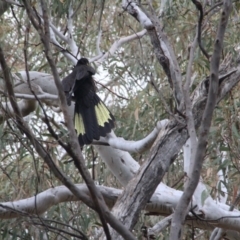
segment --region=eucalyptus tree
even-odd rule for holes
[[[162,239],[199,238],[219,239],[224,236],[229,239],[239,239],[238,183],[239,177],[239,120],[238,111],[239,107],[238,84],[240,80],[239,53],[239,11],[240,5],[238,1],[145,1],[76,1],[72,0],[58,1],[4,1],[0,3],[1,24],[0,29],[1,93],[1,166],[1,205],[0,211],[2,238],[77,239],[136,239],[141,237]],[[116,128],[105,137],[81,149],[79,145],[73,124],[73,104],[68,107],[60,81],[68,75],[80,57],[88,58],[91,64],[97,71],[95,79],[99,94],[116,119]]]

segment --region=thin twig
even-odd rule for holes
[[[76,59],[77,60],[78,60],[76,56],[69,51],[68,49],[64,48],[60,45],[56,43],[55,43],[52,41],[49,42],[51,43],[60,49],[61,49],[62,52],[66,52]]]
[[[98,81],[94,80],[97,84],[101,85],[102,87],[106,89],[110,92],[115,95],[119,98],[126,100],[130,101],[128,100],[131,100],[127,98],[119,95],[115,92],[113,91],[109,88],[103,84]]]
[[[201,40],[201,32],[203,17],[203,10],[202,5],[199,1],[195,0],[192,0],[192,1],[198,10],[200,14],[199,16],[198,25],[198,40],[199,46],[205,57],[209,60],[210,56],[209,55],[206,51],[202,45]]]
[[[15,19],[19,27],[21,28],[21,25],[15,14],[13,6],[11,4],[11,11],[13,15],[14,19]]]
[[[13,0],[4,0],[5,2],[10,4],[15,5],[19,7],[24,7],[24,5],[20,4],[17,2]]]
[[[75,9],[75,10],[71,16],[71,18],[75,18],[74,17],[80,8],[83,2],[83,0],[81,0],[79,4]]]
[[[224,3],[223,2],[219,2],[217,3],[213,6],[207,11],[204,13],[204,15],[208,15],[211,11],[220,6]]]
[[[150,82],[153,87],[158,94],[159,97],[164,106],[165,109],[168,114],[174,118],[175,118],[175,116],[170,109],[164,97],[163,98],[163,93],[161,91],[158,87],[152,75],[151,75],[150,79],[151,78]]]
[[[175,188],[186,176],[186,173],[184,173],[184,175],[183,173],[181,177],[180,175],[180,177],[171,187],[171,188]]]
[[[102,21],[102,17],[105,3],[105,0],[103,0],[101,4],[101,8],[100,13],[98,24],[98,33],[96,43],[97,55],[100,55],[102,52],[100,48],[100,44],[102,35],[101,25]]]

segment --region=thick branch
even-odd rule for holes
[[[154,50],[156,56],[159,62],[162,66],[165,72],[169,82],[174,91],[174,96],[176,101],[179,108],[181,108],[183,101],[182,84],[181,73],[176,57],[172,48],[165,34],[162,30],[157,16],[153,10],[151,14],[147,14],[137,5],[135,1],[130,1],[122,0],[122,6],[124,10],[128,11],[128,13],[132,15],[147,31],[151,40]]]
[[[79,201],[79,198],[74,195],[66,186],[58,186],[46,190],[32,197],[11,202],[2,202],[0,205],[0,219],[10,219],[25,216],[31,217],[35,215],[40,215],[44,213],[52,207],[64,202],[75,201]],[[235,218],[240,215],[239,211],[235,209],[231,216],[226,209],[230,207],[226,205],[224,206],[217,205],[216,203],[207,204],[203,209],[204,215],[200,211],[200,216],[189,216],[185,222],[186,223],[202,229],[212,229],[215,227],[222,227],[227,230],[234,229],[240,232],[239,226],[240,222],[239,218]],[[151,215],[152,211],[154,215],[168,215],[172,213],[172,209],[175,207],[181,196],[182,192],[168,187],[161,183],[155,194],[151,197],[150,201],[146,204],[145,211],[147,211],[147,215]],[[122,194],[123,190],[98,185],[97,187],[102,194],[109,208],[113,207],[118,198]],[[167,217],[153,227],[149,229],[149,233],[153,234],[157,234],[162,227],[166,227],[171,216]],[[77,184],[75,185],[82,194],[87,198],[91,205],[92,205],[91,197],[87,187],[85,184]],[[203,221],[198,221],[200,217]],[[215,211],[218,207],[219,211]],[[208,218],[209,222],[205,222]]]
[[[189,57],[189,61],[187,66],[186,79],[183,89],[183,93],[185,106],[185,112],[187,119],[187,124],[189,136],[190,138],[192,155],[191,153],[191,161],[189,167],[186,172],[188,174],[191,172],[193,160],[192,160],[195,155],[195,151],[197,143],[197,137],[196,132],[193,115],[192,108],[192,103],[190,97],[190,88],[192,68],[194,58],[194,54],[196,49],[197,41],[197,33],[192,44],[190,51]]]
[[[169,167],[174,158],[179,152],[188,138],[188,135],[186,125],[180,126],[179,122],[173,120],[168,124],[168,128],[163,131],[165,132],[160,132],[160,136],[154,146],[148,158],[141,167],[137,175],[129,183],[128,187],[124,190],[123,195],[119,197],[118,201],[114,207],[113,212],[122,220],[125,225],[131,229],[133,228],[137,220],[140,211],[145,205],[149,198],[153,193]],[[193,114],[195,122],[195,126],[198,127],[202,118],[203,113],[206,102],[206,90],[203,86],[207,87],[204,80],[196,90],[196,94],[194,98],[193,110]],[[217,100],[218,103],[240,80],[240,68],[228,77],[230,78],[224,80],[220,87],[219,94]]]
[[[114,133],[108,134],[108,136],[106,138],[106,142],[111,146],[117,149],[130,152],[140,153],[145,151],[149,149],[152,145],[158,135],[159,131],[167,126],[169,120],[165,119],[163,120],[158,122],[156,127],[154,129],[149,135],[142,139],[137,141],[131,141],[116,137]]]

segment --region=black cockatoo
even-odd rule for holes
[[[75,100],[74,122],[75,128],[77,132],[80,145],[81,147],[85,144],[91,144],[94,139],[99,140],[100,136],[105,137],[107,133],[111,132],[111,129],[114,128],[114,117],[96,93],[96,88],[94,80],[92,76],[95,74],[95,69],[90,66],[87,58],[81,58],[77,63],[72,72],[66,77],[62,81],[63,89],[66,95],[67,103],[69,105],[71,105],[71,99]]]

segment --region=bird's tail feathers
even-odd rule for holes
[[[87,106],[83,104],[76,100],[75,109],[74,122],[76,131],[77,131],[79,142],[81,146],[92,143],[93,140],[99,140],[100,136],[105,137],[107,133],[111,132],[111,129],[114,128],[114,123],[115,119],[111,113],[105,105],[96,94],[93,104],[91,106]]]

